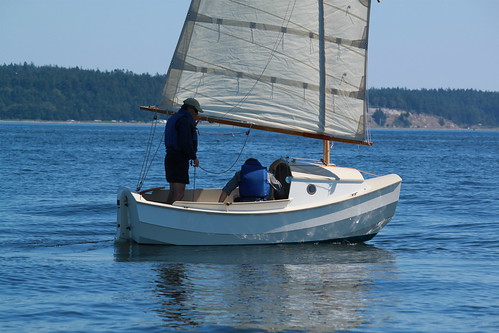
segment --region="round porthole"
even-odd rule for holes
[[[307,187],[307,193],[311,195],[315,194],[316,192],[316,186],[312,184],[309,184]]]

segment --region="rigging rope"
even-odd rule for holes
[[[229,168],[221,172],[216,172],[208,170],[204,168],[200,165],[199,168],[200,168],[204,171],[211,174],[222,174],[227,172],[231,170],[236,164],[239,160],[243,152],[248,140],[251,129],[251,126],[246,132],[246,138],[244,143],[236,159]]]
[[[198,168],[194,167],[194,177],[193,184],[192,199],[193,203],[195,200],[196,183],[196,169]],[[191,165],[193,165],[193,161],[191,161]]]
[[[152,146],[153,140],[155,136],[158,120],[157,113],[155,113],[151,126],[146,146],[146,150],[144,156],[138,181],[137,182],[136,191],[139,192],[144,184],[145,180],[155,158],[159,150],[163,143],[164,137],[162,136],[155,151],[151,154],[152,150]],[[221,172],[216,172],[208,170],[199,165],[199,167],[204,171],[211,174],[222,174],[227,172],[231,170],[236,164],[239,160],[243,152],[248,141],[251,129],[251,125],[248,130],[244,132],[234,133],[229,133],[228,135],[242,134],[246,134],[246,138],[242,147],[237,157],[234,161],[229,168]],[[196,168],[194,168],[194,191],[196,188]],[[212,134],[216,135],[216,133],[206,133],[208,134]]]
[[[151,158],[151,152],[152,142],[155,136],[156,129],[158,122],[158,117],[156,112],[154,115],[153,121],[150,128],[149,137],[147,141],[146,149],[143,160],[142,165],[136,189],[137,193],[141,189],[149,171],[151,167],[153,161],[163,141],[163,137],[160,141],[154,153]]]

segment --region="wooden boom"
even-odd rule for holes
[[[350,139],[340,138],[322,134],[292,130],[260,125],[256,124],[225,119],[205,116],[199,115],[199,120],[208,122],[247,128],[255,129],[286,134],[316,139],[354,144],[371,146],[373,143],[369,141],[359,141]],[[170,115],[176,113],[176,111],[172,111],[161,109],[157,107],[153,106],[140,106],[140,109],[153,112]]]

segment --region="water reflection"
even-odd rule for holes
[[[376,294],[376,282],[380,279],[386,280],[387,276],[394,273],[394,257],[390,252],[367,245],[307,244],[299,245],[230,247],[178,247],[146,246],[134,244],[121,244],[116,247],[115,259],[119,261],[132,261],[151,262],[157,278],[154,282],[154,293],[158,299],[156,310],[167,326],[185,329],[215,327],[230,327],[236,329],[255,329],[272,331],[293,330],[328,331],[350,329],[363,325],[375,324],[377,320],[369,309],[384,300]]]

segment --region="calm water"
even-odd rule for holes
[[[499,328],[499,182],[497,176],[499,152],[499,132],[477,131],[373,131],[374,148],[335,144],[332,159],[337,165],[354,167],[377,174],[398,173],[404,180],[398,210],[393,220],[372,240],[362,245],[337,245],[333,244],[235,247],[183,247],[114,245],[116,192],[119,185],[136,186],[150,130],[150,126],[116,125],[0,123],[0,170],[2,199],[0,203],[0,332],[158,332],[185,330],[199,332],[260,332],[264,331],[295,332],[338,331],[369,332],[492,332]],[[255,156],[267,165],[280,156],[319,158],[322,149],[319,141],[252,131],[238,164],[248,157]],[[201,127],[199,159],[206,170],[219,172],[234,163],[246,140],[243,129],[205,126]],[[201,169],[192,175],[191,187],[221,187],[232,175],[233,171],[214,176]],[[163,152],[160,148],[143,189],[164,185],[162,163]],[[155,138],[151,152],[155,153],[158,142]]]

